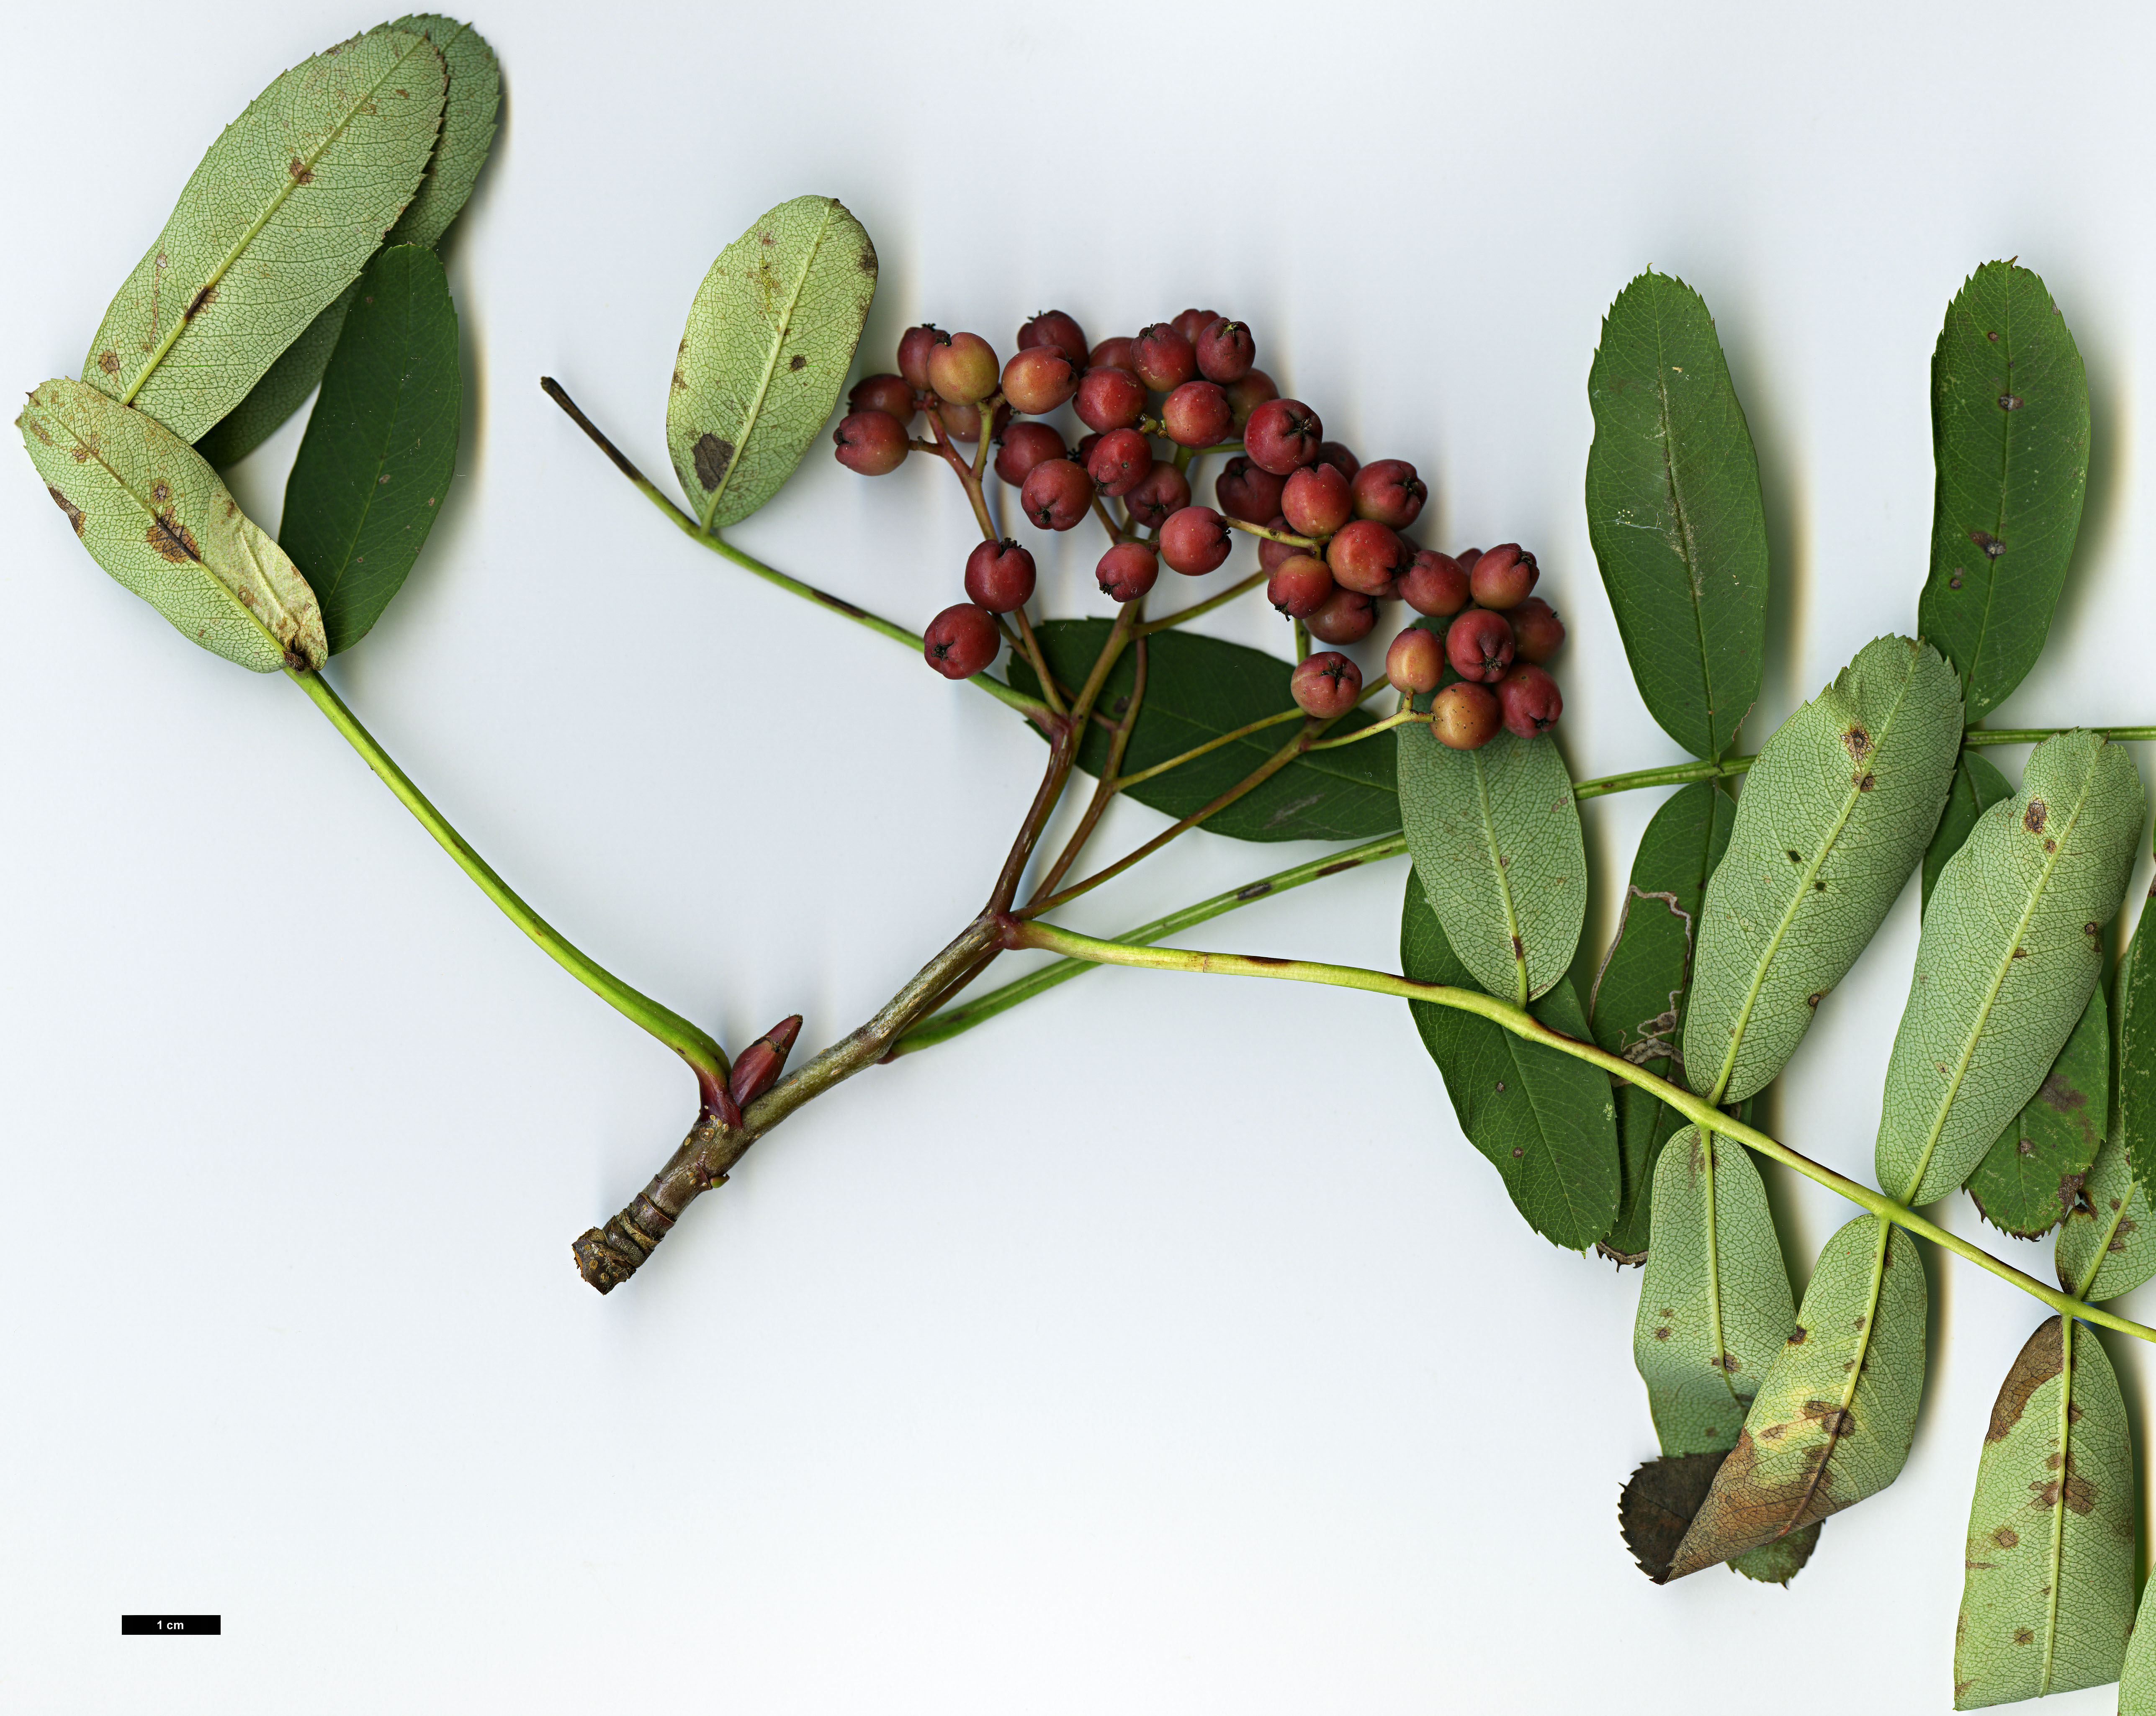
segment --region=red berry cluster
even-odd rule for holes
[[[1563,628],[1546,603],[1530,597],[1537,567],[1516,545],[1452,556],[1419,548],[1400,535],[1419,515],[1429,492],[1410,463],[1389,458],[1363,465],[1345,445],[1325,440],[1319,416],[1255,367],[1255,344],[1246,325],[1193,308],[1172,320],[1090,346],[1076,320],[1060,310],[1040,312],[1022,326],[1008,363],[978,335],[917,325],[900,339],[897,374],[870,375],[856,385],[834,438],[839,461],[865,475],[893,471],[914,447],[941,453],[966,475],[951,443],[980,442],[986,411],[995,471],[1034,525],[1061,532],[1097,512],[1114,540],[1096,567],[1100,590],[1119,604],[1146,596],[1163,566],[1188,576],[1215,571],[1229,554],[1232,523],[1258,534],[1269,601],[1327,645],[1357,643],[1376,626],[1378,601],[1395,596],[1448,627],[1410,626],[1390,648],[1387,675],[1404,693],[1436,693],[1432,727],[1448,745],[1472,749],[1504,725],[1524,736],[1548,730],[1562,709],[1557,686],[1542,667],[1563,641]],[[981,542],[966,561],[966,602],[939,612],[926,633],[927,659],[947,677],[965,678],[993,663],[1003,638],[996,617],[1023,607],[1035,588],[1035,561],[1024,546],[1006,539]],[[1298,705],[1322,718],[1343,714],[1360,699],[1361,673],[1344,655],[1326,649],[1300,663],[1291,684]],[[1241,444],[1214,484],[1218,509],[1193,504],[1184,454],[1159,458],[1155,437],[1188,450]],[[1086,432],[1074,448],[1042,417],[1069,405]],[[934,443],[911,439],[912,420],[926,410],[938,434]],[[1120,525],[1101,507],[1106,499],[1122,503]]]

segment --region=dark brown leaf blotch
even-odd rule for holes
[[[80,537],[84,534],[85,515],[83,510],[70,500],[55,487],[49,484],[48,492],[55,503],[67,515],[74,533]]]
[[[735,456],[736,448],[731,443],[707,431],[696,443],[693,451],[694,468],[701,484],[708,490],[716,490]]]
[[[2061,1365],[2061,1319],[2055,1315],[2039,1326],[2021,1350],[2002,1386],[1993,1410],[1985,1439],[1989,1442],[2003,1442],[2019,1421],[2030,1396],[2046,1382],[2059,1375]]]
[[[200,561],[201,557],[196,540],[185,526],[178,522],[172,510],[169,509],[153,518],[146,532],[146,540],[163,556],[175,564],[183,564],[190,561]]]

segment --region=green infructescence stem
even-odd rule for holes
[[[1474,1013],[1518,1037],[1584,1061],[1648,1091],[1703,1129],[1738,1140],[1820,1184],[1866,1210],[1987,1270],[2060,1313],[2155,1343],[2156,1330],[2067,1295],[2003,1262],[1882,1194],[1838,1174],[1715,1108],[1709,1102],[1614,1055],[1548,1028],[1527,1011],[1474,990],[1424,983],[1367,969],[1313,962],[1125,945],[1005,915],[998,922],[1006,947],[1034,949],[1102,964],[1302,981],[1397,996]]]
[[[727,1058],[716,1041],[694,1024],[633,988],[582,952],[527,905],[480,857],[415,786],[316,672],[285,671],[459,866],[520,930],[580,982],[680,1055],[696,1073],[705,1110],[717,1113],[732,1070]]]

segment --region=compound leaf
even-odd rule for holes
[[[2100,972],[2103,929],[2118,913],[2143,822],[2143,789],[2129,752],[2096,734],[2078,730],[2049,737],[2030,756],[2019,794],[1988,809],[1960,849],[1944,866],[1922,929],[1910,996],[1891,1053],[1875,1156],[1877,1184],[1905,1203],[1924,1204],[1959,1185],[2039,1086],[2080,1017]]]
[[[1476,750],[1456,751],[1438,742],[1427,726],[1417,722],[1395,730],[1401,822],[1415,870],[1453,950],[1477,984],[1493,995],[1522,1006],[1552,988],[1573,963],[1585,912],[1588,878],[1584,840],[1571,780],[1559,751],[1546,735],[1523,740],[1506,730]]]
[[[2093,1332],[2052,1316],[2037,1329],[2015,1360],[1994,1406],[1979,1462],[1966,1544],[1964,1589],[1957,1629],[1953,1668],[1955,1709],[1970,1709],[2109,1683],[2119,1678],[2133,1623],[2134,1513],[2130,1438],[2123,1403],[2114,1373]]]
[[[283,551],[244,515],[207,461],[157,421],[76,380],[54,380],[35,390],[17,422],[34,466],[90,555],[120,584],[146,601],[192,642],[254,671],[271,672],[285,666],[319,667],[327,657],[321,619],[313,593]]]
[[[2010,1234],[2032,1239],[2061,1222],[2073,1208],[2103,1142],[2110,1086],[2110,1026],[2104,986],[2098,981],[2062,1049],[2039,1088],[1964,1182],[1984,1217]]]
[[[1922,867],[1921,906],[1927,910],[1940,871],[1966,839],[1979,817],[1990,805],[2012,797],[2014,788],[2004,775],[1979,752],[1964,750],[1937,828],[1925,852]]]
[[[1957,682],[1934,650],[1905,638],[1887,636],[1868,643],[1820,696],[1793,714],[1764,745],[1740,795],[1727,853],[1707,887],[1683,1041],[1684,1072],[1693,1089],[1718,1104],[1743,1100],[1766,1085],[1796,1050],[1821,999],[1842,979],[1877,929],[1932,837],[1951,780],[1962,727]]]
[[[1953,663],[1963,685],[1967,719],[1973,725],[1996,708],[2029,672],[2041,653],[2071,558],[2083,503],[2090,431],[2088,395],[2082,361],[2070,332],[2040,277],[2010,263],[1990,263],[1975,270],[1949,306],[1933,365],[1933,420],[1937,479],[1930,569],[1918,607],[1922,633]]]
[[[81,378],[121,402],[136,405],[187,442],[198,438],[242,400],[280,354],[355,278],[413,197],[434,146],[442,112],[446,79],[441,57],[422,36],[377,28],[285,71],[221,135],[192,175],[165,227],[109,306],[85,360]]]
[[[704,529],[722,528],[752,514],[788,479],[829,416],[843,385],[877,280],[877,257],[865,230],[835,198],[803,196],[773,208],[717,257],[694,297],[673,375],[666,417],[668,443],[693,515]]]
[[[1588,385],[1596,427],[1586,474],[1589,535],[1635,680],[1651,715],[1671,737],[1697,757],[1722,757],[1759,691],[1768,571],[1768,547],[1756,454],[1705,302],[1681,281],[1649,271],[1626,286],[1607,315]]]
[[[1616,1215],[1620,1187],[1614,1106],[1609,1078],[1598,1068],[1559,1051],[1521,1039],[1490,1022],[1457,1010],[1411,1001],[1409,1010],[1426,1049],[1440,1068],[1463,1132],[1497,1170],[1517,1209],[1534,1230],[1566,1249],[1583,1250],[1603,1237]],[[1450,945],[1417,878],[1411,873],[1404,892],[1401,934],[1402,970],[1414,981],[1471,988],[1471,978]],[[1587,1027],[1568,976],[1532,1007],[1535,1016],[1553,1029],[1584,1041]]]

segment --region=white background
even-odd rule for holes
[[[0,1706],[23,1711],[1159,1713],[1687,1708],[1773,1689],[1850,1713],[1945,1711],[1967,1503],[1989,1399],[2041,1311],[1992,1278],[1933,1256],[1933,1360],[1912,1459],[1892,1490],[1828,1524],[1816,1561],[1786,1592],[1714,1571],[1659,1591],[1634,1571],[1614,1529],[1618,1486],[1654,1440],[1629,1349],[1637,1281],[1534,1237],[1468,1145],[1399,1003],[1325,991],[1132,972],[1096,973],[948,1046],[860,1077],[777,1133],[610,1299],[580,1284],[567,1242],[642,1186],[691,1118],[680,1065],[562,976],[486,904],[293,689],[197,652],[95,571],[22,464],[0,487],[0,1051],[11,1288],[0,1320]],[[2156,456],[2134,433],[2150,375],[2149,26],[2129,6],[617,6],[496,4],[480,17],[509,81],[504,133],[448,254],[466,344],[468,437],[444,520],[399,603],[331,676],[361,716],[514,885],[596,957],[737,1046],[797,1009],[812,1050],[860,1021],[977,908],[1034,784],[1041,748],[1014,717],[883,642],[751,581],[667,528],[537,391],[551,372],[659,477],[667,371],[690,295],[715,254],[768,206],[807,191],[839,195],[874,233],[884,268],[864,347],[880,368],[911,321],[979,330],[1006,353],[1025,314],[1060,305],[1098,338],[1204,303],[1250,321],[1265,366],[1364,456],[1412,458],[1433,484],[1427,540],[1527,542],[1569,624],[1563,742],[1577,776],[1678,760],[1633,693],[1584,531],[1585,379],[1604,308],[1646,265],[1681,274],[1713,307],[1759,450],[1774,551],[1772,643],[1753,744],[1874,634],[1913,627],[1931,517],[1928,363],[1947,300],[1977,263],[2015,254],[2045,275],[2087,360],[2096,430],[2082,547],[2047,654],[1996,724],[2156,720],[2147,558]],[[277,70],[373,18],[331,8],[112,5],[27,11],[11,25],[0,370],[21,388],[66,373],[203,147]],[[971,525],[954,484],[924,462],[867,483],[817,452],[738,541],[910,626],[955,598]],[[1880,1083],[1917,936],[1914,884],[1779,1083],[1768,1124],[1816,1158],[1868,1178]],[[1399,862],[1209,925],[1190,944],[1394,966]],[[1312,854],[1199,835],[1069,914],[1107,932]],[[1769,1170],[1798,1278],[1846,1206]],[[1656,793],[1586,808],[1603,877],[1620,877]],[[1096,612],[1084,530],[1042,552],[1050,611]],[[116,1637],[120,1611],[221,1611],[224,1637],[184,1645]],[[239,470],[242,501],[274,525],[298,420]],[[2143,1436],[2156,1366],[2112,1340]],[[1285,649],[1281,623],[1253,605],[1221,633]],[[1104,854],[1162,826],[1125,807]],[[1984,1238],[2041,1274],[2050,1247]]]

